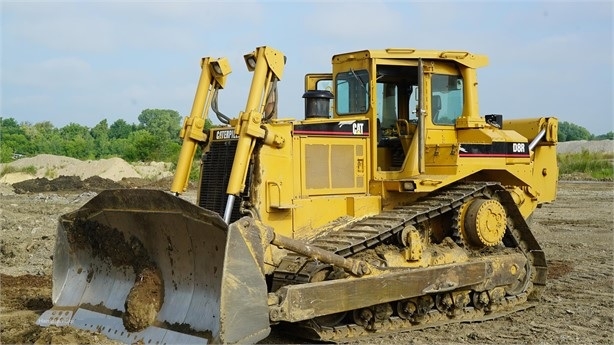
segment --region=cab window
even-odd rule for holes
[[[461,77],[457,76],[438,74],[433,74],[431,78],[431,104],[432,120],[434,124],[443,125],[454,125],[458,117],[462,114],[463,106],[463,81]]]
[[[335,101],[337,114],[341,115],[345,115],[366,113],[369,109],[369,74],[367,70],[351,70],[347,72],[338,73],[335,80]]]

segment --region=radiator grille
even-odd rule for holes
[[[237,144],[236,140],[224,141],[212,142],[209,151],[203,156],[203,172],[201,176],[199,206],[218,213],[223,217],[224,212],[227,200],[226,190],[230,175]],[[240,202],[241,198],[236,198],[233,209],[230,222],[232,223],[241,217],[239,210]]]

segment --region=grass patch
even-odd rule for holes
[[[578,153],[558,154],[557,158],[559,169],[559,173],[562,175],[585,174],[593,179],[610,181],[614,180],[614,153],[610,152],[594,152],[592,153],[584,149],[582,152]]]
[[[47,170],[45,172],[45,177],[49,179],[55,179],[57,176],[57,171],[54,169],[47,168]]]
[[[3,167],[2,171],[0,171],[0,177],[11,173],[17,173],[19,172],[34,175],[36,175],[37,171],[36,167],[32,165],[24,167],[19,168],[11,165],[7,165]]]
[[[201,161],[200,159],[195,159],[197,160],[193,160],[191,168],[189,177],[189,181],[197,183],[199,181],[200,177]]]

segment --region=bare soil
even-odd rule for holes
[[[532,219],[532,229],[545,252],[549,267],[549,283],[540,303],[536,307],[495,320],[469,324],[454,324],[435,328],[366,339],[357,344],[420,344],[439,343],[496,344],[542,343],[549,344],[614,344],[614,182],[560,182],[557,201],[537,210]],[[82,186],[78,189],[53,189],[25,191],[18,195],[10,185],[0,184],[1,207],[0,212],[0,343],[9,344],[16,343],[57,344],[77,343],[82,344],[115,344],[101,334],[66,328],[50,327],[45,329],[34,324],[42,312],[51,306],[51,270],[56,228],[59,215],[76,210],[98,193],[95,186]],[[262,343],[305,343],[302,339],[274,332]],[[122,187],[140,187],[148,183],[136,179],[124,181]],[[168,181],[158,183],[167,187]]]

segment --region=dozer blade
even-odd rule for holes
[[[54,257],[52,298],[55,305],[36,321],[40,326],[68,326],[100,332],[110,338],[129,343],[140,341],[146,344],[197,343],[254,343],[266,337],[270,333],[268,312],[266,283],[259,265],[250,249],[254,248],[235,226],[228,227],[218,214],[199,207],[163,191],[162,190],[108,190],[101,193],[78,210],[60,217]]]

